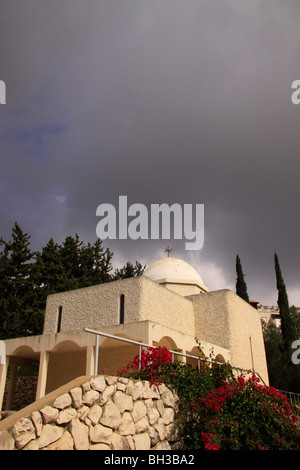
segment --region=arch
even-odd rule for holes
[[[170,351],[175,351],[182,352],[182,349],[178,348],[176,342],[169,336],[164,336],[157,342],[153,342],[153,346],[159,346],[167,348]],[[184,360],[182,356],[174,354],[174,361],[182,362]]]
[[[34,401],[36,392],[38,368],[39,356],[39,352],[35,352],[29,345],[23,345],[16,348],[9,356],[9,361],[5,383],[6,387],[6,396],[3,403],[5,410],[11,410],[16,411],[28,405]]]
[[[68,352],[76,350],[82,349],[76,342],[69,340],[65,340],[56,344],[52,350],[52,353],[59,352]]]
[[[180,351],[179,350],[176,343],[175,342],[170,336],[163,336],[159,341],[159,342],[154,345],[158,346],[165,347],[170,350],[176,351],[176,350]]]
[[[85,375],[86,371],[86,366],[87,348],[80,347],[76,342],[69,340],[58,342],[49,354],[48,369],[46,387],[46,394],[81,375]]]
[[[139,346],[134,344],[129,343],[120,341],[116,339],[110,338],[105,338],[100,344],[99,349],[98,374],[116,375],[120,370],[126,367],[129,363],[133,361],[134,357],[139,353]],[[137,340],[132,338],[125,334],[116,334],[117,337],[137,341]]]
[[[215,359],[216,362],[225,363],[226,363],[225,359],[224,358],[221,354],[217,354],[216,358]]]
[[[100,348],[114,347],[112,346],[119,347],[117,346],[128,344],[128,343],[123,342],[116,339],[110,338],[105,338],[100,344]],[[135,341],[138,341],[125,334],[115,334],[116,337],[127,339]],[[100,337],[101,339],[101,336]]]
[[[200,350],[198,346],[195,346],[191,349],[192,350],[186,353],[189,354],[193,356],[197,356],[201,358],[205,358],[205,357],[204,353]],[[198,360],[196,359],[187,357],[186,360],[187,365],[188,365],[193,368],[198,368]]]
[[[10,355],[10,357],[16,357],[24,359],[34,360],[38,360],[39,358],[39,352],[35,352],[30,346],[26,345],[24,345],[17,347]]]

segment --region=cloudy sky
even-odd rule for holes
[[[68,235],[78,234],[87,243],[96,241],[96,208],[104,202],[118,206],[119,195],[128,195],[128,204],[141,203],[150,209],[151,204],[205,204],[204,245],[200,251],[185,251],[185,240],[105,240],[104,244],[114,252],[114,266],[137,260],[147,265],[167,254],[163,251],[168,244],[173,248],[172,255],[191,263],[199,272],[209,289],[235,288],[235,256],[240,255],[250,298],[266,304],[277,304],[277,295],[274,268],[274,251],[278,253],[291,304],[300,305],[300,183],[300,107],[291,103],[292,82],[300,78],[300,3],[293,0],[69,0],[0,0],[0,79],[6,83],[6,105],[0,105],[0,237],[9,238],[15,220],[30,234],[33,249],[40,249],[52,236],[59,244]]]

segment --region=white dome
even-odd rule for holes
[[[191,265],[184,261],[176,258],[163,258],[153,263],[144,271],[144,275],[152,280],[161,284],[165,283],[182,284],[195,285],[206,291],[208,290],[199,274]]]

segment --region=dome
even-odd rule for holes
[[[158,283],[166,285],[167,287],[172,284],[178,285],[195,286],[203,292],[208,290],[198,272],[188,263],[180,259],[174,258],[163,258],[151,264],[144,272],[144,276],[149,278]]]

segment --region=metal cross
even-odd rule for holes
[[[167,246],[167,248],[163,251],[168,253],[168,259],[169,257],[169,256],[172,251],[171,247],[170,249],[169,246]]]

